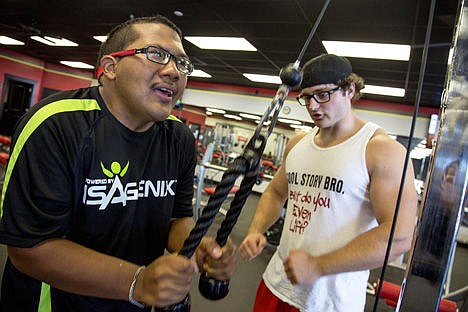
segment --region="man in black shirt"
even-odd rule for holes
[[[161,16],[129,20],[113,29],[101,47],[99,58],[99,86],[57,93],[36,104],[17,124],[12,144],[11,155],[1,199],[0,242],[8,246],[8,258],[4,274],[0,310],[9,311],[138,311],[145,306],[165,307],[180,301],[187,295],[194,274],[200,270],[220,280],[230,279],[234,271],[236,248],[230,241],[222,248],[211,238],[204,238],[191,260],[177,254],[194,223],[192,216],[193,178],[196,163],[194,138],[188,128],[169,113],[181,96],[193,67],[183,48],[181,32],[172,22]]]

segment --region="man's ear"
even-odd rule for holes
[[[116,75],[115,72],[117,61],[115,57],[107,55],[105,55],[101,58],[100,63],[102,70],[102,75],[106,76],[106,78],[110,80],[114,80]]]
[[[350,95],[351,98],[353,98],[356,91],[356,86],[354,82],[350,83],[348,88],[347,91]]]

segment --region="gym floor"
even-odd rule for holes
[[[194,280],[190,294],[192,302],[191,309],[192,312],[249,312],[252,308],[256,290],[262,274],[270,258],[275,250],[275,246],[268,246],[262,254],[250,262],[246,262],[239,256],[238,264],[236,273],[231,282],[231,288],[227,297],[222,300],[216,301],[210,301],[201,296],[197,288],[198,280]],[[458,244],[453,265],[451,279],[450,292],[468,285],[468,270],[466,266],[468,262],[468,246],[460,244]],[[237,246],[241,243],[249,225],[259,199],[259,194],[253,192],[247,200],[239,219],[231,234],[231,238]],[[393,283],[400,284],[403,278],[404,272],[396,267],[389,266],[386,271],[385,280]],[[208,233],[214,236],[220,224],[223,219],[223,215],[219,213]],[[3,265],[6,255],[6,247],[0,244],[0,273],[3,273]],[[393,311],[393,308],[386,305],[384,300],[380,300],[376,311],[380,312],[387,311]],[[373,311],[374,297],[368,294],[365,312]],[[380,269],[371,271],[370,281],[373,282],[380,278]]]

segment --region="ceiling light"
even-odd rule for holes
[[[242,75],[252,81],[256,82],[260,82],[277,84],[281,84],[282,82],[279,76],[268,75],[256,74],[245,73]]]
[[[303,131],[308,131],[312,130],[312,127],[310,126],[303,125],[299,125],[291,124],[290,127]]]
[[[198,70],[196,69],[188,76],[193,77],[200,77],[207,78],[211,78],[213,77],[209,74],[201,70]]]
[[[92,69],[95,67],[86,63],[73,61],[60,61],[61,64],[72,67],[76,68],[87,69]]]
[[[269,126],[271,124],[271,120],[269,120],[265,121],[262,125],[263,126]],[[260,122],[260,120],[256,121],[255,121],[258,125]]]
[[[400,97],[404,97],[405,95],[405,89],[401,88],[388,87],[371,85],[365,85],[365,88],[361,90],[362,93],[393,96]]]
[[[183,16],[183,12],[176,10],[173,12],[175,16],[182,17]]]
[[[9,45],[25,45],[25,43],[21,41],[5,36],[0,36],[0,44]]]
[[[300,121],[296,120],[287,119],[283,118],[278,118],[278,121],[284,123],[299,125],[303,124]]]
[[[243,119],[239,116],[230,114],[224,114],[223,116],[230,119],[241,120]]]
[[[399,60],[408,61],[410,56],[411,46],[399,44],[387,44],[377,43],[357,42],[335,41],[322,41],[328,53],[349,57],[369,58],[378,59],[382,59]]]
[[[213,112],[209,111],[206,111],[206,115],[211,115],[209,116],[213,115]]]
[[[201,49],[224,50],[247,51],[257,51],[257,49],[244,38],[238,37],[214,37],[192,36],[187,36],[184,38]]]
[[[243,117],[247,119],[260,120],[261,118],[260,116],[256,115],[249,114],[245,113],[239,113],[239,116]]]
[[[64,38],[58,38],[47,36],[42,36],[44,37],[38,36],[31,36],[30,38],[50,46],[78,46],[78,44]]]
[[[212,108],[206,108],[207,111],[210,111],[214,113],[224,114],[227,112],[223,110],[222,109]]]
[[[101,42],[105,42],[107,40],[107,36],[93,36],[93,38]]]

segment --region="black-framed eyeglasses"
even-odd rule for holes
[[[164,65],[168,64],[172,57],[175,62],[177,69],[182,73],[186,75],[190,75],[193,71],[194,67],[191,61],[187,57],[183,56],[179,57],[175,56],[164,49],[159,47],[153,46],[148,46],[148,47],[136,49],[130,49],[117,52],[110,53],[109,55],[119,57],[131,56],[144,53],[149,61]]]
[[[341,86],[339,86],[335,88],[334,89],[321,91],[311,94],[303,94],[296,97],[296,99],[301,106],[309,106],[312,98],[318,103],[320,104],[325,103],[330,101],[330,96],[335,92],[341,88]]]

